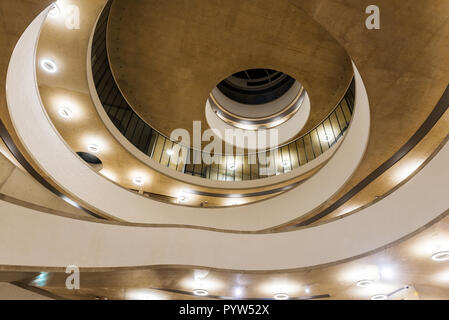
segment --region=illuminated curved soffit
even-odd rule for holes
[[[8,106],[13,124],[21,141],[34,160],[45,173],[62,188],[81,200],[90,207],[117,219],[135,223],[187,225],[239,231],[257,231],[283,224],[306,214],[323,203],[339,190],[350,177],[361,161],[368,141],[370,120],[368,98],[360,75],[354,65],[356,84],[355,110],[352,121],[346,135],[337,152],[321,170],[301,185],[277,197],[247,206],[215,209],[206,208],[202,209],[169,205],[140,196],[112,183],[105,178],[92,171],[90,167],[81,161],[67,145],[51,123],[41,101],[37,86],[35,74],[36,68],[35,53],[41,27],[47,12],[43,12],[27,29],[16,46],[9,66],[7,80],[7,94]]]

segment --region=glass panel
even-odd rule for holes
[[[321,155],[325,149],[322,148],[319,138],[317,130],[314,130],[310,132],[310,134],[312,141],[312,145],[314,153],[317,156]]]
[[[158,162],[160,162],[162,156],[163,146],[164,148],[165,139],[163,136],[159,135],[158,134],[157,142],[154,151],[153,155],[153,159]]]
[[[292,169],[298,168],[300,166],[297,149],[296,147],[296,143],[291,143],[288,145],[291,162]]]
[[[304,142],[306,154],[307,160],[310,161],[314,159],[315,157],[311,143],[311,139],[310,135],[306,135],[308,136],[304,137]]]

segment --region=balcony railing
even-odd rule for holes
[[[300,137],[289,143],[261,153],[241,155],[219,155],[220,163],[207,164],[202,161],[198,164],[192,164],[190,159],[203,159],[201,151],[186,147],[172,140],[155,130],[139,117],[126,101],[118,87],[112,74],[107,53],[106,38],[109,12],[112,1],[109,1],[102,13],[97,24],[92,45],[92,70],[97,93],[104,108],[110,119],[123,136],[142,152],[160,164],[171,169],[190,175],[213,180],[226,181],[235,181],[254,180],[287,173],[315,159],[328,150],[342,138],[349,125],[352,116],[354,101],[354,80],[350,85],[345,95],[336,107],[319,125]],[[271,159],[270,165],[271,170],[267,170],[266,158]]]

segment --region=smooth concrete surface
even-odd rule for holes
[[[345,93],[352,76],[350,58],[342,46],[318,23],[286,0],[207,0],[191,0],[187,2],[180,0],[115,0],[111,9],[107,41],[112,70],[120,89],[134,110],[149,124],[167,136],[175,129],[182,128],[192,132],[192,120],[201,120],[203,130],[208,128],[204,113],[204,106],[210,93],[220,81],[236,72],[253,68],[269,68],[287,73],[301,83],[309,93],[312,107],[310,120],[304,128],[304,133],[321,122],[338,103]]]
[[[305,12],[319,23],[344,47],[357,66],[364,80],[369,97],[372,121],[370,140],[365,156],[360,166],[342,190],[329,200],[327,204],[312,214],[319,213],[339,199],[400,149],[413,135],[435,107],[449,83],[449,2],[445,0],[419,1],[406,1],[400,0],[378,1],[380,12],[381,26],[379,30],[368,30],[364,24],[369,14],[364,13],[368,5],[377,4],[367,0],[288,0],[294,5]],[[353,201],[337,213],[342,214],[370,203],[376,196],[386,194],[398,184],[396,177],[401,170],[400,164],[397,170],[392,170],[384,175],[382,181],[368,191],[365,187]],[[447,129],[436,135],[431,135],[424,145],[410,157],[410,163],[419,162],[429,157],[447,136]],[[403,165],[407,167],[409,162],[405,161]]]

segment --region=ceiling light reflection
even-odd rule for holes
[[[419,168],[423,161],[421,160],[410,160],[407,162],[403,163],[399,163],[397,167],[395,167],[394,172],[394,177],[396,181],[398,183],[409,177],[412,174]]]

